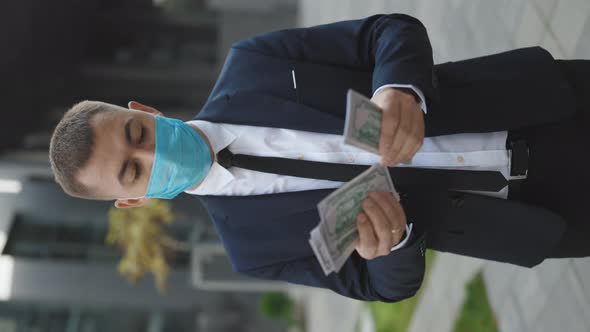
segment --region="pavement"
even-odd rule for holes
[[[362,302],[341,296],[329,290],[288,284],[288,294],[295,300],[303,305],[305,321],[305,332],[374,332],[372,328],[367,329],[362,326],[372,325],[371,317],[367,315],[366,307]],[[359,330],[355,331],[357,323],[359,323]]]
[[[539,45],[547,49],[558,59],[590,59],[590,0],[431,0],[300,0],[299,26],[308,26],[341,20],[361,18],[378,13],[407,13],[420,19],[427,27],[433,48],[435,63],[465,59],[504,51],[515,48]],[[485,261],[444,253],[439,255],[434,263],[430,280],[423,285],[424,292],[409,330],[413,332],[445,332],[451,330],[464,296],[464,284],[476,272],[482,269],[493,309],[501,332],[554,331],[575,332],[590,331],[590,259],[570,259],[548,260],[531,270],[506,264]],[[310,296],[315,305],[315,316],[323,322],[324,331],[354,331],[354,326],[349,323],[342,325],[343,317],[361,317],[361,306],[354,302],[338,301],[330,296],[322,295],[317,302]],[[337,326],[330,326],[330,321],[334,321]]]

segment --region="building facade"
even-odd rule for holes
[[[50,135],[61,115],[74,103],[84,99],[102,100],[124,106],[130,100],[136,100],[160,109],[169,116],[187,120],[196,115],[208,96],[229,46],[236,40],[256,33],[295,25],[295,7],[291,0],[257,1],[245,7],[243,1],[157,0],[68,0],[50,1],[24,0],[0,3],[0,42],[6,46],[0,56],[4,119],[0,136],[0,282],[0,331],[154,331],[284,331],[287,326],[259,317],[256,303],[264,291],[282,289],[283,285],[267,284],[245,279],[233,273],[205,210],[194,197],[184,195],[171,202],[177,219],[169,230],[177,239],[194,244],[194,251],[173,256],[168,295],[159,295],[150,277],[131,287],[115,270],[121,253],[103,243],[107,228],[108,210],[112,203],[80,200],[65,195],[53,180],[47,157]]]

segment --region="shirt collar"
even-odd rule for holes
[[[207,175],[196,189],[184,191],[189,194],[200,195],[210,195],[220,191],[225,186],[229,183],[234,180],[234,176],[227,169],[223,167],[215,159]],[[236,139],[236,135],[230,131],[221,124],[200,120],[195,120],[187,122],[187,124],[195,126],[205,134],[210,143],[215,154],[228,146]]]

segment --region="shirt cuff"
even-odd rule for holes
[[[373,96],[379,91],[385,88],[391,87],[392,88],[409,88],[413,90],[419,97],[421,101],[420,102],[419,104],[421,108],[425,115],[427,112],[427,107],[424,94],[423,94],[421,90],[413,85],[405,84],[387,84],[380,87],[374,92]]]
[[[406,237],[400,242],[390,250],[392,252],[403,247],[406,244],[410,237],[413,226],[413,224],[412,224],[407,225],[406,223]]]

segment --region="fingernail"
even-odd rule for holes
[[[358,217],[358,222],[360,223],[362,223],[366,222],[366,217],[362,215]]]

